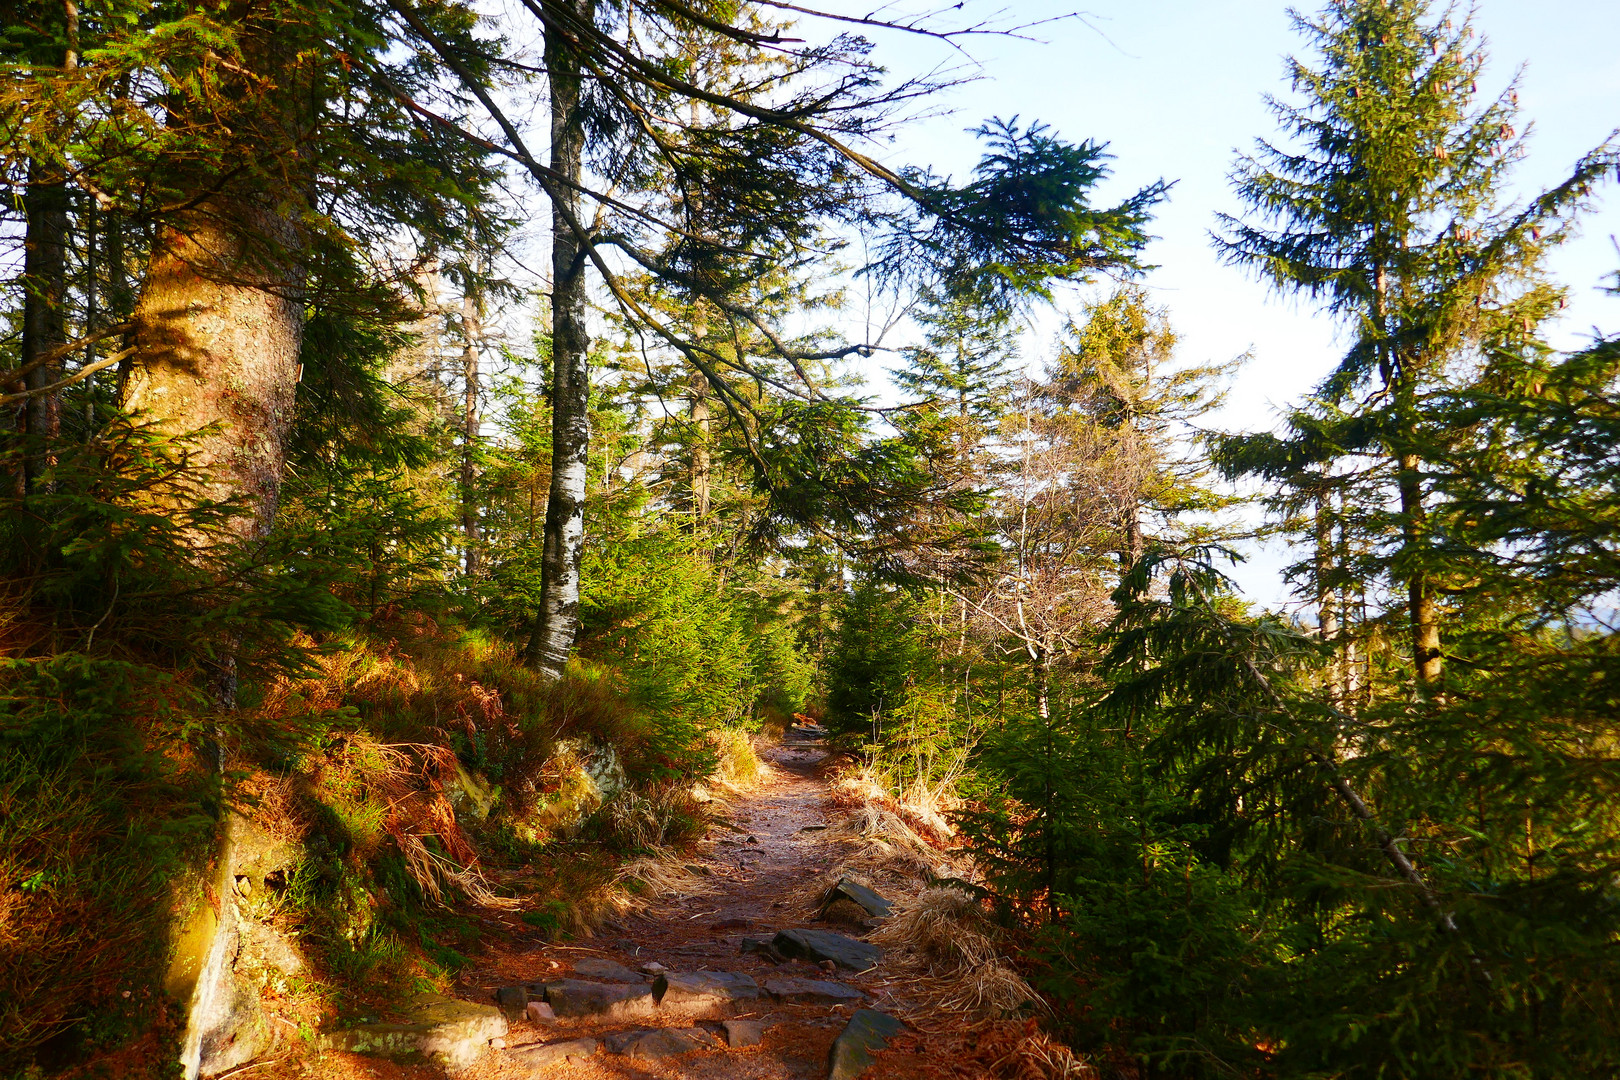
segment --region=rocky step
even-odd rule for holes
[[[611,1019],[634,1019],[652,1015],[658,1009],[652,986],[647,984],[600,983],[573,979],[565,979],[528,984],[521,988],[531,997],[539,998],[549,1004],[558,1018],[565,1019],[592,1017]]]
[[[726,1020],[720,1026],[721,1032],[715,1033],[700,1027],[668,1028],[638,1028],[605,1035],[602,1039],[578,1038],[516,1048],[508,1052],[509,1060],[519,1066],[533,1070],[548,1069],[572,1059],[589,1058],[599,1051],[636,1060],[659,1060],[698,1050],[713,1050],[721,1047],[740,1048],[760,1045],[766,1026],[763,1022],[751,1020]]]
[[[856,1004],[864,1000],[866,995],[861,991],[849,985],[831,981],[792,977],[766,979],[765,990],[773,998],[784,1003],[828,1006]]]
[[[419,995],[406,1004],[406,1020],[396,1023],[371,1023],[319,1035],[316,1040],[317,1048],[405,1059],[427,1059],[452,1070],[466,1068],[496,1040],[503,1038],[508,1032],[508,1021],[499,1008],[435,995]]]
[[[672,1007],[691,1010],[720,1008],[735,1002],[750,1001],[759,998],[759,985],[752,977],[742,973],[701,971],[689,973],[661,973],[652,985],[653,999],[661,1007]]]
[[[717,1045],[715,1038],[700,1027],[639,1029],[608,1035],[604,1040],[604,1047],[609,1053],[633,1059],[658,1060],[697,1050],[715,1049]]]
[[[885,1047],[888,1039],[904,1030],[904,1024],[892,1016],[873,1010],[862,1010],[855,1012],[841,1034],[835,1040],[829,1055],[829,1080],[854,1080],[873,1064],[876,1053]]]
[[[542,1025],[561,1020],[638,1020],[660,1015],[723,1015],[748,1008],[763,997],[786,1004],[830,1007],[861,1004],[867,996],[858,988],[833,980],[777,976],[766,980],[763,988],[751,975],[725,971],[699,971],[685,973],[661,972],[651,984],[601,983],[575,979],[560,979],[499,988],[494,994],[500,1016],[514,1020],[525,1018]]]
[[[778,932],[769,944],[776,953],[789,959],[804,959],[814,963],[831,962],[840,967],[859,972],[874,968],[882,958],[882,950],[878,946],[829,931],[810,929],[789,929]]]

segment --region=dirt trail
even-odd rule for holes
[[[462,986],[463,997],[488,1002],[497,986],[567,977],[587,957],[612,960],[632,968],[655,961],[672,972],[740,972],[759,981],[788,976],[838,981],[866,992],[865,1008],[884,1009],[889,986],[881,966],[867,973],[831,972],[801,959],[780,963],[740,951],[744,938],[770,939],[778,930],[797,927],[827,929],[858,936],[860,931],[815,921],[815,904],[838,855],[819,833],[827,824],[827,785],[812,771],[826,754],[820,741],[791,736],[765,755],[771,767],[757,792],[730,801],[730,827],[716,826],[704,854],[689,861],[713,890],[705,895],[657,900],[596,938],[568,944],[550,943],[495,959]],[[759,999],[733,1007],[726,1017],[763,1021],[767,1028],[759,1046],[694,1051],[661,1060],[636,1059],[604,1053],[536,1069],[522,1062],[525,1048],[582,1037],[597,1038],[634,1028],[701,1027],[720,1035],[717,1012],[682,1018],[657,1015],[635,1020],[567,1019],[544,1024],[523,1020],[512,1024],[505,1051],[485,1055],[472,1071],[477,1080],[511,1080],[555,1076],[569,1080],[612,1078],[708,1078],[731,1080],[818,1079],[827,1076],[829,1048],[852,1014],[852,1006],[796,1005],[777,1001],[762,992]]]

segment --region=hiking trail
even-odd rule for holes
[[[497,1002],[507,1018],[507,1030],[482,1047],[468,1046],[458,1075],[475,1080],[650,1078],[749,1080],[852,1079],[901,1027],[892,1006],[903,986],[884,973],[877,948],[860,940],[877,923],[851,898],[823,906],[841,855],[825,833],[831,823],[828,786],[814,771],[827,754],[820,729],[795,725],[781,744],[762,753],[768,767],[757,790],[734,797],[687,868],[704,888],[652,900],[593,938],[567,942],[517,941],[508,949],[493,949],[457,983],[457,996],[487,1016],[487,1005]],[[864,905],[881,909],[882,899],[851,886]],[[472,1043],[493,1029],[467,1027]]]

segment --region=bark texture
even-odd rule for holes
[[[24,265],[24,305],[21,359],[25,368],[33,366],[25,378],[25,389],[33,395],[24,402],[21,427],[32,439],[24,466],[26,488],[36,489],[51,461],[51,448],[60,435],[60,393],[45,390],[60,379],[61,361],[40,363],[40,359],[66,343],[66,247],[68,235],[68,192],[59,168],[37,161],[30,164],[28,182],[23,198],[26,226]]]
[[[542,674],[558,679],[564,671],[578,630],[580,571],[584,534],[583,521],[589,442],[589,377],[583,244],[567,222],[571,215],[577,221],[578,195],[572,186],[581,176],[585,132],[581,112],[581,66],[574,39],[562,28],[594,19],[595,0],[544,0],[548,14],[545,53],[551,95],[551,169],[558,178],[552,217],[552,401],[553,419],[551,476],[543,538],[540,610],[525,653]]]
[[[1409,616],[1414,664],[1419,687],[1428,690],[1438,683],[1443,673],[1443,666],[1435,592],[1429,574],[1421,565],[1414,565],[1407,573]],[[1409,558],[1415,563],[1421,558],[1427,541],[1427,517],[1421,482],[1421,462],[1415,455],[1403,454],[1398,457],[1399,477],[1398,482],[1404,526],[1403,545]]]
[[[235,532],[243,539],[259,539],[268,531],[276,511],[300,365],[303,316],[294,261],[296,247],[293,226],[272,210],[233,202],[210,204],[160,232],[134,314],[136,351],[123,389],[122,408],[142,414],[168,434],[195,438],[190,460],[204,473],[203,493],[216,500],[242,496],[247,513],[236,521]]]
[[[462,459],[460,463],[461,508],[464,539],[464,571],[470,578],[480,573],[481,533],[477,497],[474,487],[476,479],[476,459],[481,424],[480,409],[480,349],[483,331],[482,326],[483,308],[482,299],[471,287],[463,295],[462,324],[464,342],[463,351],[463,369],[464,391],[462,426]]]

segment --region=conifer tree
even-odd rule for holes
[[[1442,567],[1433,522],[1432,462],[1447,421],[1435,412],[1441,392],[1455,383],[1484,341],[1530,336],[1560,300],[1539,271],[1545,252],[1560,240],[1595,179],[1615,164],[1614,149],[1605,145],[1580,162],[1569,179],[1521,208],[1505,203],[1511,164],[1524,154],[1514,86],[1481,103],[1475,88],[1486,58],[1468,14],[1431,14],[1428,0],[1333,0],[1318,17],[1292,16],[1316,56],[1288,63],[1301,102],[1269,101],[1289,143],[1261,142],[1255,155],[1240,159],[1232,177],[1239,196],[1253,211],[1248,219],[1223,216],[1217,243],[1229,261],[1252,270],[1281,291],[1310,296],[1348,328],[1353,344],[1320,389],[1321,422],[1296,424],[1293,436],[1280,442],[1259,438],[1228,443],[1223,458],[1231,471],[1302,477],[1300,456],[1320,462],[1353,458],[1367,506],[1379,506],[1378,491],[1389,491],[1398,510],[1370,512],[1362,528],[1374,536],[1391,527],[1401,538],[1379,567],[1404,591],[1412,672],[1419,687],[1432,692],[1442,675]]]

